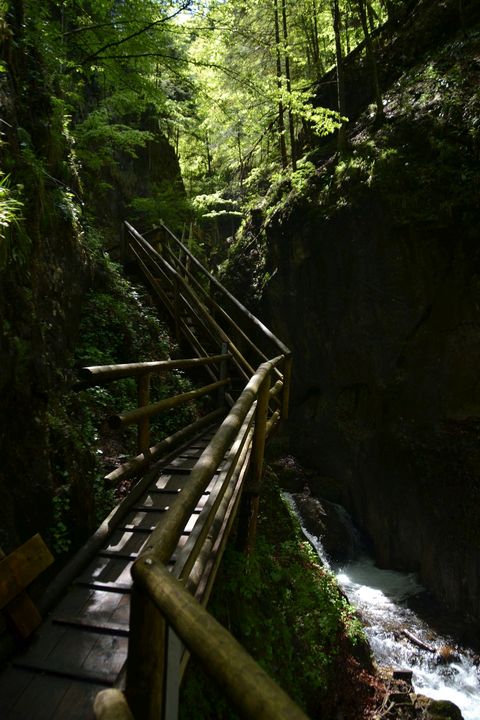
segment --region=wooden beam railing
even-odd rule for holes
[[[148,243],[129,223],[125,223],[130,240],[131,253],[137,258],[141,258],[141,266],[153,288],[166,305],[179,332],[196,348],[198,340],[182,320],[182,313],[190,318],[191,322],[200,326],[206,322],[208,327],[202,327],[201,334],[205,337],[205,329],[210,336],[221,337],[232,354],[234,365],[244,381],[251,377],[256,366],[280,351],[286,357],[285,366],[289,365],[290,350],[257,318],[224,287],[197,259],[183,243],[163,224],[156,230],[162,232],[166,240],[161,242],[158,237],[154,248],[155,239]],[[170,297],[174,283],[179,283],[180,295],[176,305]],[[290,373],[276,370],[277,380],[283,374],[290,382]],[[231,308],[235,313],[235,319],[226,309]],[[213,288],[215,297],[210,293]],[[284,403],[284,411],[288,406]]]
[[[84,387],[104,384],[126,378],[135,378],[137,382],[137,391],[138,407],[133,410],[110,416],[109,421],[110,426],[117,429],[132,424],[138,424],[138,455],[125,463],[119,468],[105,476],[106,482],[117,482],[122,479],[126,479],[146,469],[150,462],[180,443],[209,423],[211,424],[224,414],[223,401],[220,403],[221,407],[151,447],[150,418],[167,410],[192,401],[226,387],[230,381],[227,376],[226,367],[231,358],[229,352],[201,358],[156,361],[113,365],[83,367],[79,372],[81,380],[80,386]],[[173,370],[184,370],[205,367],[211,369],[214,364],[218,366],[215,382],[197,389],[165,398],[155,403],[150,403],[150,379],[152,375],[164,375]]]
[[[152,287],[168,310],[173,320],[178,341],[182,335],[199,354],[206,354],[205,348],[201,344],[198,337],[192,330],[192,325],[196,327],[203,338],[207,338],[212,343],[225,342],[233,358],[233,362],[245,382],[254,372],[254,367],[250,364],[237,346],[237,339],[226,331],[211,315],[209,310],[185,279],[181,270],[178,270],[167,260],[131,226],[127,225],[130,233],[132,253],[137,259],[142,270],[145,274]],[[179,288],[179,292],[174,291],[175,287]]]
[[[125,696],[113,689],[98,695],[94,708],[98,720],[177,720],[179,685],[189,654],[193,653],[230,699],[240,717],[270,720],[305,720],[306,716],[205,609],[230,530],[238,514],[238,533],[246,552],[253,547],[266,441],[280,420],[287,417],[292,355],[289,349],[223,287],[164,225],[162,229],[172,246],[157,247],[153,238],[150,243],[126,222],[130,250],[147,279],[171,315],[178,339],[184,338],[199,356],[193,360],[86,369],[83,377],[92,382],[130,376],[138,378],[140,403],[138,409],[113,416],[111,423],[117,427],[137,422],[142,428],[154,414],[201,396],[218,394],[218,405],[222,404],[231,373],[235,369],[244,386],[236,400],[227,395],[231,409],[191,470],[188,482],[151,535],[131,570],[133,579]],[[148,404],[150,374],[166,371],[166,363],[204,365],[213,382],[200,389]],[[147,435],[139,443],[140,454],[124,466],[127,473],[145,465],[170,438],[151,448]],[[196,523],[178,554],[179,540],[202,495],[202,522]],[[210,343],[223,352],[208,359],[205,347]],[[167,568],[175,551],[176,560],[173,570]],[[119,470],[109,474],[117,479]],[[235,318],[226,308],[233,307]]]
[[[127,667],[126,694],[129,706],[135,718],[170,718],[178,700],[169,696],[169,675],[179,675],[180,656],[169,652],[169,639],[172,628],[191,652],[203,661],[218,652],[222,660],[205,668],[231,695],[236,707],[244,717],[258,717],[251,714],[252,704],[265,707],[259,717],[284,719],[306,717],[259,667],[242,649],[242,674],[245,683],[244,691],[256,685],[256,700],[246,699],[234,690],[238,679],[240,657],[238,643],[222,628],[204,611],[197,612],[195,602],[184,589],[172,584],[171,576],[165,567],[176,547],[185,525],[230,447],[232,458],[213,500],[207,522],[201,526],[196,537],[190,539],[192,554],[187,553],[185,562],[176,572],[186,584],[215,518],[219,517],[218,509],[223,502],[229,503],[228,489],[232,487],[231,480],[249,467],[249,480],[243,483],[248,500],[246,538],[248,548],[253,544],[265,442],[268,431],[267,419],[271,377],[284,358],[280,356],[260,365],[233,407],[191,471],[189,483],[159,529],[154,531],[140,558],[133,564],[132,575],[135,581],[131,602],[130,639]],[[172,597],[181,598],[182,608],[188,603],[196,620],[185,626],[180,606],[175,613]],[[157,592],[159,584],[150,582],[158,569],[163,578],[164,571],[170,579],[169,583],[163,583],[161,597]],[[208,652],[202,638],[205,626],[211,627],[214,634],[210,639]],[[227,664],[223,655],[226,647],[229,658]]]

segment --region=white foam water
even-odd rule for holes
[[[322,562],[334,572],[339,583],[352,605],[356,607],[363,621],[373,654],[378,664],[386,666],[412,670],[414,690],[435,699],[450,700],[459,707],[465,720],[480,720],[480,671],[473,652],[458,645],[454,638],[438,634],[406,604],[408,599],[424,591],[414,575],[377,568],[372,558],[364,554],[354,560],[336,568],[332,566],[323,548],[321,541],[303,528],[304,533],[316,550]],[[290,494],[284,493],[285,498],[301,521],[294,499]],[[451,658],[445,663],[442,653],[445,648],[450,648]]]

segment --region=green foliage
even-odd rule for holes
[[[14,260],[21,260],[23,254],[21,246],[12,244],[12,234],[11,230],[13,225],[17,230],[22,217],[23,203],[19,196],[19,189],[13,190],[9,181],[9,176],[0,171],[0,271],[6,264],[9,256]]]
[[[231,198],[223,197],[221,191],[217,191],[209,194],[203,194],[195,196],[192,201],[192,206],[194,210],[199,217],[214,217],[222,213],[237,213],[239,206],[238,201]]]
[[[50,402],[47,420],[49,439],[49,451],[55,494],[53,499],[50,535],[52,546],[57,554],[68,552],[97,527],[116,502],[116,489],[105,486],[103,476],[106,472],[102,464],[102,444],[110,442],[109,436],[105,437],[105,417],[137,406],[136,382],[132,379],[124,379],[106,386],[92,387],[76,392],[64,391],[61,401]],[[85,297],[80,324],[80,336],[75,355],[76,366],[160,359],[166,356],[172,348],[167,331],[158,319],[143,289],[134,286],[122,276],[119,266],[98,250],[103,240],[96,231],[88,230],[85,239],[92,257],[96,262],[94,287]],[[175,391],[182,392],[192,387],[184,376],[171,374],[164,383],[152,382],[152,400],[159,399]],[[173,416],[168,415],[158,421],[157,432],[167,434],[181,423],[195,415],[196,411],[193,407],[185,407]],[[135,430],[128,427],[121,441],[124,453],[135,454]]]
[[[107,486],[102,476],[97,476],[93,482],[93,488],[95,508],[95,523],[98,527],[108,515],[115,505],[116,503],[116,493],[114,488]]]
[[[290,696],[308,712],[316,716],[329,688],[337,683],[339,667],[343,661],[340,648],[345,637],[354,643],[365,643],[365,638],[359,622],[336,584],[334,577],[322,567],[310,544],[304,540],[297,522],[281,499],[273,476],[269,472],[262,499],[257,541],[253,554],[248,557],[228,546],[209,609],[234,635]],[[187,673],[181,704],[181,718],[217,720],[236,717],[223,698],[205,679],[194,665]]]
[[[120,268],[105,255],[99,258],[96,271],[98,277],[102,284],[91,290],[85,299],[80,328],[81,341],[76,352],[77,363],[81,365],[108,364],[145,361],[162,358],[170,349],[170,340],[166,330],[150,307],[142,301],[145,297],[144,291],[128,282],[122,275]],[[93,234],[91,242],[96,242]]]
[[[153,138],[152,133],[134,128],[124,124],[113,121],[105,107],[91,113],[83,122],[76,125],[74,131],[77,144],[77,156],[81,163],[87,166],[90,172],[95,172],[105,168],[105,166],[116,166],[116,155],[121,152],[132,157],[137,157],[136,152],[140,147],[144,147],[147,141]]]
[[[166,180],[160,183],[152,183],[151,190],[151,194],[147,197],[137,197],[132,200],[129,207],[135,212],[140,212],[144,223],[153,227],[162,222],[175,232],[181,230],[190,214],[190,205],[179,183]]]
[[[307,138],[313,143],[316,138],[331,134],[341,123],[337,112],[314,105],[315,84],[336,60],[331,5],[314,0],[278,3],[279,13],[285,10],[285,22],[280,18],[280,39],[276,39],[273,0],[245,0],[241,3],[211,2],[192,16],[187,26],[193,32],[189,54],[197,86],[195,110],[196,120],[180,134],[180,152],[183,174],[192,195],[217,192],[220,187],[225,197],[232,197],[248,203],[270,185],[281,164],[279,143],[282,132],[279,122],[279,104],[283,106],[285,124],[292,120],[294,140],[285,136],[289,159],[300,154]],[[364,39],[357,11],[348,1],[340,0],[342,19],[342,39],[344,55]],[[386,18],[384,3],[372,0],[370,22],[379,26]]]
[[[0,171],[0,238],[3,238],[6,228],[13,223],[18,222],[21,216],[21,211],[23,204],[20,200],[16,198],[9,184],[9,177]]]

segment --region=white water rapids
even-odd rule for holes
[[[352,605],[358,609],[376,661],[379,665],[412,671],[414,691],[435,699],[449,700],[459,707],[465,720],[480,720],[480,669],[477,656],[471,651],[458,645],[454,638],[438,634],[408,606],[408,600],[424,591],[414,575],[376,568],[373,559],[363,554],[355,560],[333,568],[319,540],[303,528],[305,534],[317,551],[321,560],[335,573],[338,582]],[[441,657],[443,648],[450,648],[453,653],[449,662],[441,663]],[[405,631],[435,652],[424,650],[405,636]],[[285,497],[301,521],[294,499],[290,494],[284,493]]]

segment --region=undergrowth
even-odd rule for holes
[[[248,557],[231,546],[227,548],[208,610],[232,633],[275,680],[312,717],[329,716],[333,685],[338,681],[343,646],[364,645],[365,641],[361,625],[330,573],[320,563],[318,557],[304,537],[297,522],[282,499],[273,473],[268,472],[263,491],[255,551]],[[221,692],[205,676],[198,665],[191,660],[182,691],[180,718],[184,720],[229,720],[237,717]]]
[[[50,529],[51,546],[57,555],[72,550],[102,522],[119,497],[117,489],[107,486],[102,478],[126,457],[136,454],[136,427],[132,426],[115,433],[108,428],[107,416],[134,408],[137,404],[137,391],[135,379],[124,379],[107,385],[69,391],[56,403],[50,405],[47,417],[49,428],[51,464],[55,487],[52,525]],[[72,380],[78,367],[166,359],[175,348],[165,326],[161,323],[145,290],[124,278],[119,267],[105,255],[97,252],[93,287],[86,296],[82,309],[79,338],[73,360]],[[197,411],[193,403],[162,414],[150,424],[155,443],[196,418]],[[190,390],[193,384],[182,372],[171,372],[163,378],[151,378],[151,402]]]

